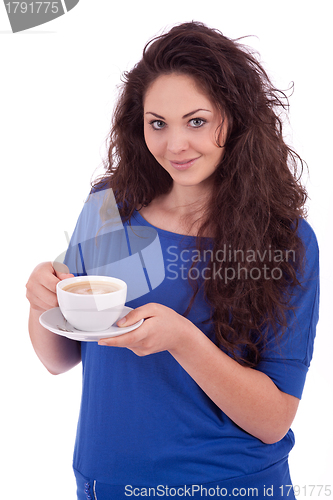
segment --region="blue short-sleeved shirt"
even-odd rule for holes
[[[215,482],[222,485],[234,481],[259,488],[274,482],[277,489],[282,481],[290,481],[288,469],[288,455],[295,441],[291,429],[279,443],[267,445],[241,429],[218,408],[167,351],[140,357],[125,348],[103,347],[94,342],[82,342],[83,378],[82,400],[74,456],[74,468],[82,474],[113,487],[138,486],[209,484]],[[100,203],[93,200],[85,204],[72,238],[65,261],[72,273],[109,275],[125,279],[129,284],[129,299],[126,305],[133,308],[149,302],[161,303],[183,314],[193,293],[187,278],[195,250],[195,238],[172,233],[153,227],[136,211],[129,224],[122,225],[117,216],[112,227],[103,226],[99,213]],[[281,391],[300,398],[312,356],[319,306],[319,278],[318,247],[314,232],[306,221],[300,220],[299,233],[306,247],[306,264],[301,286],[296,290],[292,300],[297,309],[289,317],[289,327],[278,347],[272,334],[263,358],[256,369],[268,375]],[[199,291],[188,318],[210,338],[215,338],[212,325],[206,322],[209,315],[209,307]]]

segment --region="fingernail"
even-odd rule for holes
[[[124,317],[120,319],[117,323],[118,326],[121,326],[125,324],[126,322],[126,317]]]

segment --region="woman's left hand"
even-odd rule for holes
[[[167,350],[168,351],[178,350],[188,337],[187,332],[196,327],[190,321],[173,310],[163,305],[155,303],[149,303],[131,311],[123,318],[116,323],[120,328],[134,324],[141,319],[145,319],[142,325],[132,331],[119,336],[100,340],[98,345],[121,347],[125,347],[131,350],[139,356],[143,356]]]

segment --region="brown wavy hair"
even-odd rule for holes
[[[226,260],[213,259],[202,283],[195,282],[187,314],[201,286],[212,311],[210,320],[214,322],[216,343],[241,364],[252,367],[257,365],[265,347],[268,332],[271,327],[278,338],[285,330],[288,322],[289,300],[296,286],[300,285],[298,277],[304,258],[303,244],[297,233],[299,219],[305,216],[306,191],[299,181],[299,175],[303,170],[303,160],[284,142],[281,114],[285,114],[289,106],[287,95],[274,87],[255,54],[237,40],[231,40],[218,31],[196,21],[175,26],[168,32],[151,40],[144,49],[142,58],[131,71],[124,73],[122,90],[114,112],[112,129],[108,138],[108,156],[103,184],[112,188],[124,220],[128,220],[138,207],[148,205],[155,197],[169,192],[172,186],[172,178],[158,163],[149,151],[144,141],[143,103],[148,87],[161,75],[175,73],[191,76],[228,121],[228,129],[223,156],[215,171],[213,190],[197,238],[197,248],[203,250],[206,239],[201,237],[206,234],[213,235],[213,256],[226,249],[228,272],[237,278],[225,280]],[[258,261],[266,274],[258,276]],[[100,185],[101,178],[94,183]]]

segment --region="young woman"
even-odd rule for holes
[[[44,330],[38,322],[41,312],[56,306],[55,283],[69,275],[55,270],[51,263],[42,263],[33,272],[27,285],[27,296],[31,304],[30,335],[37,354],[50,373],[62,373],[83,360],[83,395],[73,464],[78,486],[78,498],[116,499],[131,496],[241,496],[245,498],[279,498],[288,490],[290,498],[294,498],[287,457],[295,441],[290,427],[296,413],[312,355],[318,312],[318,248],[314,233],[304,218],[306,194],[297,177],[297,166],[303,162],[284,142],[280,114],[287,106],[286,96],[274,88],[256,58],[244,47],[202,24],[193,22],[177,26],[146,45],[141,61],[127,73],[114,115],[106,173],[95,184],[77,224],[65,261],[72,274],[106,274],[130,280],[128,306],[134,308],[117,325],[126,327],[144,318],[143,324],[129,333],[97,342],[77,342]],[[130,243],[136,228],[156,232],[163,259],[163,276],[154,280],[150,274],[156,254],[142,251],[136,265],[145,273],[148,288],[135,293],[135,272],[128,271],[136,251]],[[113,193],[124,225],[122,231],[105,229],[111,214]]]

